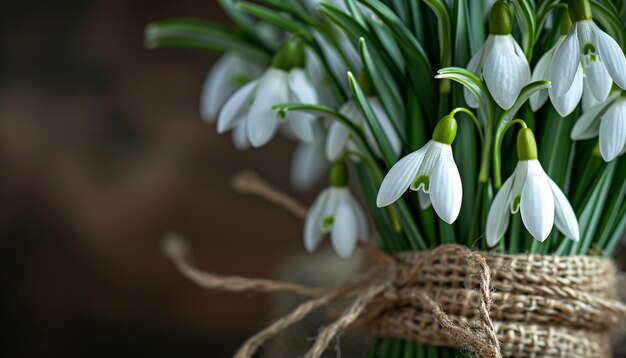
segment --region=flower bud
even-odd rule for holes
[[[451,145],[456,137],[457,129],[457,122],[453,116],[447,115],[442,118],[437,125],[433,133],[432,139],[436,141],[444,144]]]
[[[330,173],[330,182],[333,187],[347,187],[349,178],[349,173],[347,165],[344,160],[339,160],[334,163]]]
[[[271,63],[271,67],[283,70],[288,71],[294,68],[303,68],[305,61],[305,49],[303,43],[298,38],[292,38],[279,48]]]
[[[492,7],[489,18],[489,26],[490,34],[499,35],[509,35],[512,31],[513,21],[512,17],[513,15],[511,6],[507,2],[500,0],[495,3]]]
[[[569,16],[572,22],[576,22],[586,20],[592,20],[592,13],[591,6],[589,0],[570,0],[568,6],[569,12]]]
[[[531,129],[527,128],[523,128],[518,132],[517,142],[518,158],[520,161],[529,160],[534,160],[538,159],[538,154],[536,142],[534,135]]]

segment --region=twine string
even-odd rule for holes
[[[250,358],[268,340],[274,337],[292,325],[301,321],[315,309],[340,300],[352,300],[348,308],[319,334],[314,344],[305,356],[307,358],[319,358],[330,344],[332,340],[362,318],[366,309],[379,298],[395,294],[398,288],[397,265],[393,257],[368,245],[361,244],[360,247],[377,265],[370,266],[349,283],[330,289],[320,289],[285,282],[263,279],[253,279],[233,276],[229,277],[219,276],[199,270],[190,263],[188,246],[181,237],[175,234],[170,234],[165,238],[163,246],[165,252],[182,275],[203,288],[207,289],[237,292],[288,292],[311,297],[286,316],[279,319],[247,340],[235,355],[235,358]],[[494,326],[489,317],[489,308],[491,304],[489,270],[485,260],[477,254],[468,256],[479,262],[478,271],[481,278],[481,289],[482,299],[480,319],[483,323],[483,328],[490,341],[485,341],[482,336],[469,326],[454,323],[435,301],[425,292],[416,291],[416,298],[431,311],[436,320],[461,346],[466,347],[485,358],[501,358],[500,350]],[[457,245],[446,245],[431,251],[416,262],[414,267],[423,267],[439,255],[451,252],[470,251]],[[375,315],[367,318],[375,320]]]

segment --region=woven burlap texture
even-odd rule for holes
[[[430,251],[403,253],[391,256],[366,245],[361,245],[367,257],[361,273],[345,284],[326,290],[270,280],[218,276],[198,270],[188,261],[188,249],[180,237],[170,237],[165,243],[165,250],[181,273],[197,284],[208,289],[241,292],[270,292],[285,291],[311,297],[286,316],[279,319],[246,341],[234,357],[250,358],[265,342],[305,318],[313,310],[335,302],[347,302],[348,306],[335,321],[324,328],[305,357],[319,357],[335,337],[350,328],[363,327],[373,336],[400,338],[435,346],[469,349],[482,357],[610,357],[609,333],[626,315],[626,307],[615,298],[616,270],[611,261],[592,257],[568,257],[496,254],[491,252],[473,252],[459,245],[444,245]]]
[[[492,286],[490,316],[495,327],[502,355],[512,357],[610,357],[609,333],[624,317],[623,306],[615,301],[615,268],[611,261],[592,257],[573,257],[510,255],[482,252],[491,271]],[[371,335],[408,339],[437,346],[465,348],[446,332],[432,315],[430,307],[424,307],[421,300],[415,298],[417,293],[429,295],[452,320],[462,325],[472,326],[481,298],[476,277],[477,269],[467,263],[467,255],[461,251],[450,251],[426,263],[421,262],[419,272],[415,272],[416,265],[425,254],[416,252],[404,253],[397,256],[396,291],[385,295],[370,303],[370,310],[381,311],[365,325]],[[481,334],[478,328],[475,333]]]

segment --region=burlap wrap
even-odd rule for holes
[[[616,302],[616,283],[615,268],[611,261],[589,257],[571,257],[510,255],[482,252],[491,271],[492,301],[489,313],[495,327],[502,355],[513,357],[610,357],[609,333],[624,317],[624,306]],[[420,266],[420,272],[416,274],[411,271],[425,254],[416,252],[399,254],[397,258],[396,292],[380,297],[369,304],[373,307],[387,307],[365,325],[371,335],[401,338],[438,346],[463,348],[438,322],[433,316],[430,307],[425,307],[415,297],[416,292],[429,295],[453,321],[471,326],[481,301],[476,267],[467,264],[467,254],[462,251],[449,251]]]
[[[286,316],[278,320],[246,341],[234,357],[243,358],[250,357],[267,341],[292,325],[302,320],[313,310],[333,302],[347,302],[348,306],[341,315],[322,330],[306,357],[319,357],[335,337],[350,328],[364,327],[371,335],[406,339],[436,346],[468,349],[483,357],[610,357],[609,335],[611,331],[626,315],[626,307],[615,298],[616,270],[611,261],[590,257],[568,257],[496,254],[489,252],[473,252],[461,245],[444,245],[427,252],[403,253],[391,256],[366,245],[361,246],[366,253],[365,265],[358,275],[348,283],[335,288],[321,289],[270,280],[218,276],[198,270],[188,260],[186,247],[179,237],[166,239],[165,250],[182,274],[204,288],[240,292],[268,292],[285,291],[311,297]]]

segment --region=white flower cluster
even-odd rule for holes
[[[311,208],[304,229],[304,240],[307,250],[315,250],[325,233],[330,233],[333,246],[340,256],[350,256],[358,240],[366,240],[368,235],[367,219],[362,209],[348,190],[346,160],[359,161],[362,155],[348,124],[300,111],[275,111],[274,105],[287,103],[322,104],[333,107],[363,133],[366,144],[379,159],[384,156],[355,98],[339,104],[328,90],[325,72],[318,57],[297,38],[291,38],[278,51],[270,66],[264,69],[234,54],[226,54],[215,66],[207,78],[201,101],[202,116],[208,121],[217,117],[217,130],[221,133],[232,130],[236,148],[260,147],[268,143],[281,127],[286,135],[300,141],[292,167],[292,179],[297,188],[309,188],[335,162],[331,187],[322,192]],[[588,14],[573,11],[563,16],[560,36],[553,47],[542,55],[532,72],[525,53],[512,35],[512,17],[508,3],[497,0],[490,14],[490,34],[466,67],[483,81],[493,101],[504,111],[513,107],[525,86],[534,81],[549,80],[552,87],[530,95],[530,107],[536,112],[549,100],[562,118],[574,113],[582,99],[582,113],[570,135],[574,141],[599,137],[599,149],[606,162],[626,152],[626,94],[626,59],[619,45],[595,24]],[[555,225],[568,239],[579,240],[578,222],[570,204],[558,185],[546,175],[539,161],[532,131],[524,127],[518,135],[518,162],[513,174],[498,191],[487,215],[486,241],[493,247],[506,232],[511,215],[520,212],[524,225],[535,239],[544,241]],[[417,191],[422,209],[431,206],[443,221],[452,225],[461,210],[463,190],[461,177],[453,157],[452,145],[456,134],[456,121],[453,116],[444,116],[435,129],[431,140],[420,149],[403,157],[390,170],[382,182],[376,202],[380,208],[398,201],[408,188]],[[402,153],[401,137],[375,93],[367,93],[367,100],[395,156]],[[354,46],[340,35],[339,42],[352,69],[361,72],[362,65]],[[335,48],[325,47],[324,51],[337,78],[347,69]],[[469,107],[478,108],[480,104],[475,94],[466,89],[464,98]]]

